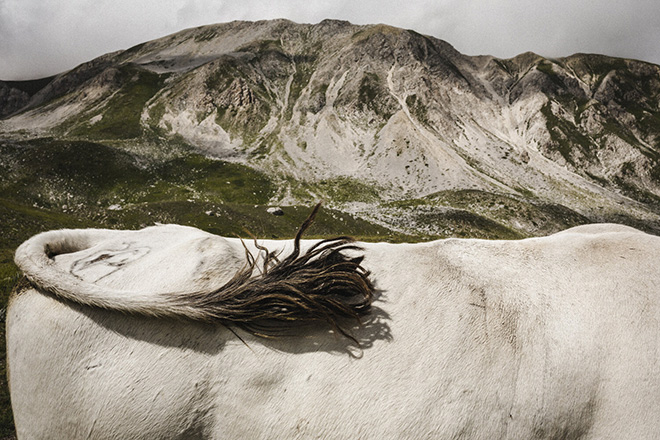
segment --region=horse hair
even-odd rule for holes
[[[300,227],[295,238],[293,251],[280,261],[275,253],[255,243],[256,247],[264,254],[262,268],[257,268],[257,259],[246,249],[247,264],[220,288],[209,292],[196,292],[189,295],[172,297],[173,305],[191,306],[204,311],[201,320],[240,328],[254,335],[264,337],[274,337],[303,324],[326,323],[331,329],[357,343],[341,323],[347,319],[355,320],[359,325],[360,317],[368,313],[373,299],[374,288],[367,271],[361,264],[363,256],[348,257],[344,251],[362,251],[351,237],[342,236],[319,241],[301,255],[300,242],[302,235],[312,223],[320,207],[318,203]]]

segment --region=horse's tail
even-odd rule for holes
[[[55,230],[41,233],[31,238],[19,246],[15,253],[14,260],[29,282],[31,286],[70,301],[85,305],[135,314],[159,316],[176,316],[182,313],[177,310],[168,308],[158,300],[158,295],[114,289],[109,287],[86,281],[67,272],[55,263],[54,256],[82,251],[111,238],[122,231],[98,229],[73,229],[71,230]]]
[[[339,237],[320,241],[301,254],[300,240],[303,233],[312,222],[318,210],[318,204],[298,231],[291,254],[281,259],[261,246],[257,246],[264,258],[259,260],[246,250],[247,263],[228,282],[218,289],[186,292],[153,292],[117,290],[83,280],[64,271],[54,262],[53,257],[60,254],[81,251],[110,238],[121,231],[95,229],[50,231],[35,236],[24,243],[17,249],[15,256],[16,263],[34,287],[71,301],[85,305],[134,314],[164,317],[180,317],[207,322],[238,326],[252,333],[265,336],[281,333],[282,329],[308,322],[324,322],[343,335],[350,337],[343,329],[341,321],[346,318],[358,319],[369,311],[374,289],[367,270],[361,265],[363,257],[354,255],[361,250],[350,237]],[[264,266],[257,268],[257,260]]]

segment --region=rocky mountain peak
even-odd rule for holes
[[[207,154],[239,161],[282,178],[313,182],[337,178],[352,179],[375,186],[383,198],[420,197],[443,191],[464,189],[493,192],[563,204],[587,215],[609,210],[656,218],[660,196],[660,67],[638,61],[582,53],[552,60],[530,52],[506,60],[488,56],[471,57],[461,54],[447,42],[412,31],[380,24],[360,26],[337,20],[325,20],[317,24],[297,24],[284,19],[253,22],[234,22],[193,28],[95,59],[57,77],[31,98],[0,84],[0,97],[7,116],[0,127],[7,134],[23,131],[105,139],[180,138]],[[115,130],[120,123],[131,129]]]

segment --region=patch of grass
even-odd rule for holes
[[[581,74],[587,74],[595,79],[591,87],[594,92],[600,88],[604,79],[608,76],[608,100],[612,100],[622,106],[626,111],[634,116],[636,121],[636,128],[644,135],[651,138],[657,137],[660,133],[660,113],[657,106],[658,95],[660,91],[660,80],[655,66],[642,62],[597,55],[579,55],[570,60],[573,69]],[[610,126],[610,130],[617,135],[626,130],[614,119],[615,125],[619,125],[618,129]],[[632,145],[638,145],[636,139]],[[601,103],[606,106],[608,102]],[[628,137],[627,133],[623,135]]]
[[[3,229],[0,239],[0,249],[13,255],[13,250],[25,240],[33,235],[46,230],[62,228],[73,228],[90,227],[98,224],[72,214],[30,206],[4,198],[0,198],[0,219],[2,219]],[[14,259],[4,252],[0,264],[9,264]]]
[[[565,85],[561,77],[558,73],[554,71],[553,67],[553,63],[547,60],[544,60],[537,64],[536,69],[541,72],[545,74],[552,82],[560,88],[560,90],[565,88]]]
[[[614,70],[619,71],[627,70],[627,64],[625,59],[599,55],[587,55],[583,56],[585,68],[595,76],[600,77],[606,76],[610,72]]]
[[[647,205],[652,210],[660,214],[660,196],[657,195],[643,188],[638,186],[630,180],[631,175],[626,176],[625,171],[619,175],[614,175],[613,180],[614,184],[620,189],[622,193],[631,198]],[[625,168],[627,163],[622,166]]]
[[[191,154],[184,157],[169,161],[155,168],[154,172],[162,184],[171,185],[186,185],[193,188],[197,193],[210,200],[218,202],[244,203],[249,204],[265,204],[273,195],[275,191],[272,181],[264,174],[243,165],[209,159],[201,155]]]
[[[639,142],[634,135],[630,130],[623,126],[617,121],[613,118],[608,118],[603,126],[604,130],[604,134],[611,134],[618,137],[627,143],[634,146],[639,144]]]
[[[457,209],[449,209],[451,210],[440,211],[422,212],[414,216],[417,223],[442,225],[446,229],[448,228],[451,232],[451,236],[463,238],[504,239],[517,239],[522,238],[525,236],[517,231],[502,224],[488,218],[469,211]]]
[[[218,34],[216,29],[208,29],[200,28],[198,32],[199,33],[196,33],[194,37],[194,41],[197,43],[209,41],[213,40]]]
[[[450,190],[439,192],[422,198],[391,202],[384,206],[411,212],[419,212],[421,216],[419,220],[416,213],[412,217],[422,224],[434,226],[429,221],[439,221],[445,230],[453,228],[452,232],[445,235],[464,237],[497,238],[519,238],[532,235],[547,235],[574,226],[592,222],[588,218],[562,205],[540,203],[524,198],[475,190]]]
[[[430,125],[428,114],[428,110],[422,101],[418,98],[416,94],[406,96],[406,104],[411,112],[416,118],[420,122],[425,125]]]
[[[157,127],[160,121],[163,117],[165,115],[166,109],[165,103],[161,101],[150,107],[148,112],[150,120],[154,128]]]
[[[64,210],[69,213],[75,212],[93,219],[111,205],[145,204],[167,200],[205,200],[216,203],[232,203],[265,204],[273,195],[276,189],[270,178],[258,171],[243,165],[216,160],[194,153],[180,153],[175,157],[154,162],[148,161],[139,156],[103,144],[87,142],[42,139],[25,143],[2,145],[0,149],[0,169],[12,170],[0,177],[0,189],[8,199],[48,209]],[[41,179],[33,179],[36,172]]]
[[[225,89],[233,82],[235,78],[242,77],[241,72],[237,69],[236,62],[233,58],[225,57],[220,59],[215,63],[213,64],[214,68],[213,72],[209,74],[205,82],[206,88],[212,91],[220,91]]]
[[[576,107],[575,118],[577,122],[581,121],[583,113],[592,105],[591,101],[587,98],[586,97],[582,98],[577,98],[576,103],[577,109]]]
[[[293,109],[303,91],[309,85],[312,75],[316,67],[316,63],[318,59],[318,53],[321,49],[321,43],[314,45],[309,53],[303,54],[297,54],[290,57],[295,69],[293,80],[290,87],[287,107],[284,113],[284,119],[289,121],[292,117]]]
[[[360,84],[358,92],[358,106],[361,108],[365,107],[369,107],[371,103],[375,100],[378,94],[378,84],[380,79],[377,74],[373,73],[365,73],[362,78]]]
[[[560,153],[567,163],[575,165],[575,161],[572,153],[576,149],[580,150],[586,157],[593,157],[593,147],[592,142],[589,137],[579,131],[577,127],[570,122],[556,116],[552,111],[551,102],[547,102],[541,109],[541,113],[546,117],[546,126],[551,138],[551,147]]]
[[[122,86],[107,103],[100,114],[102,119],[91,126],[88,122],[79,123],[71,132],[71,136],[83,136],[89,139],[132,139],[142,136],[141,115],[147,101],[153,97],[163,86],[166,75],[159,75],[153,72],[130,65],[120,66],[120,81]],[[72,122],[67,120],[67,124]]]
[[[280,40],[268,39],[251,42],[237,49],[238,52],[247,52],[259,54],[263,54],[271,52],[283,53],[282,45]]]
[[[229,133],[235,135],[239,135],[243,141],[243,146],[247,147],[254,144],[259,138],[261,130],[266,126],[270,117],[271,106],[264,101],[258,100],[251,104],[239,107],[235,106],[229,106],[225,107],[221,106],[217,107],[216,123]]]
[[[29,200],[45,207],[62,206],[101,200],[116,187],[122,186],[123,191],[142,187],[147,183],[149,175],[136,164],[136,160],[132,155],[102,144],[82,141],[64,141],[49,139],[41,139],[12,145],[2,145],[1,155],[14,163],[7,181],[2,181],[1,188],[7,195],[11,194],[15,200]],[[40,179],[34,179],[37,174]]]
[[[356,201],[373,203],[381,200],[380,195],[379,186],[373,182],[368,183],[363,180],[347,177],[334,177],[336,178],[322,180],[317,183],[312,185],[316,191],[324,195],[327,200],[340,203],[352,202]]]
[[[326,104],[326,94],[329,84],[327,83],[321,83],[315,85],[310,95],[310,106],[307,110],[315,114],[319,112]]]
[[[384,83],[376,73],[367,72],[361,78],[358,90],[357,103],[357,108],[361,111],[365,112],[369,110],[382,117],[383,120],[388,120],[394,113],[395,104],[392,97],[386,89]]]
[[[278,239],[283,238],[292,238],[311,210],[310,206],[289,206],[283,207],[284,215],[279,217],[266,213],[266,205],[226,204],[213,207],[211,216],[202,213],[198,214],[186,214],[182,216],[183,224],[190,224],[213,233],[225,236],[238,236],[246,237],[245,228],[257,237]],[[329,208],[323,208],[312,226],[306,235],[308,238],[317,237],[326,237],[336,235],[351,235],[361,239],[379,237],[385,237],[392,235],[392,231],[357,218],[349,214]],[[185,208],[185,212],[190,213],[192,210]]]
[[[497,66],[508,74],[508,75],[513,76],[515,72],[514,72],[511,60],[507,60],[494,58],[493,61]]]
[[[386,25],[380,24],[369,26],[353,34],[351,38],[355,42],[366,40],[370,38],[375,35],[388,35],[397,36],[404,32],[402,29]]]

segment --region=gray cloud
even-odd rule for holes
[[[462,52],[470,55],[487,54],[503,57],[511,57],[526,51],[533,51],[548,57],[566,56],[578,52],[587,52],[641,59],[660,64],[660,11],[655,0],[631,0],[624,2],[613,2],[609,0],[555,0],[409,0],[405,2],[398,0],[336,0],[332,2],[315,0],[219,0],[66,0],[0,0],[0,79],[23,79],[40,77],[60,72],[105,53],[121,49],[189,27],[238,19],[247,20],[286,18],[299,22],[314,23],[326,18],[345,19],[357,24],[384,23],[411,29],[446,40]]]

